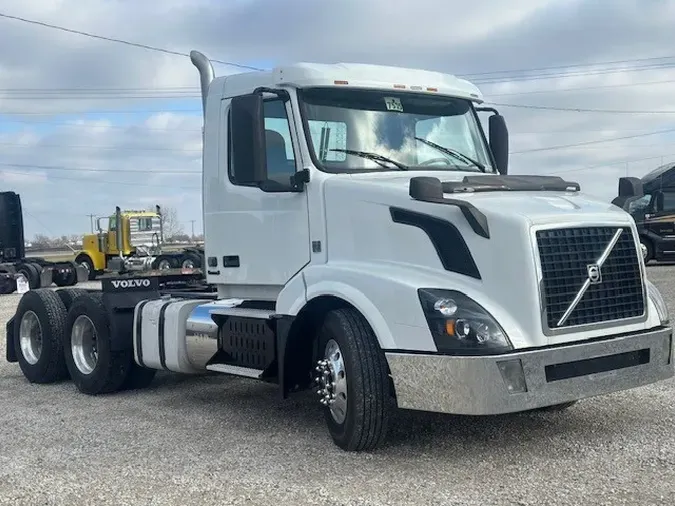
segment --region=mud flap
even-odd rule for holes
[[[73,264],[75,267],[76,272],[77,276],[77,283],[80,283],[88,281],[88,276],[89,272],[88,271],[84,266],[80,265]]]
[[[53,281],[53,277],[52,268],[46,267],[42,267],[40,274],[40,287],[50,287]]]
[[[18,360],[14,346],[14,315],[6,322],[6,358],[7,362],[12,363],[18,362]]]

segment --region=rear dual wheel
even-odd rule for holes
[[[118,390],[144,388],[150,384],[156,371],[138,366],[134,361],[132,349],[112,350],[110,346],[110,322],[100,292],[89,292],[79,289],[66,289],[54,291],[49,289],[37,289],[24,293],[17,308],[14,329],[14,347],[20,367],[25,377],[32,383],[52,383],[70,377],[81,392],[92,395],[108,393]]]
[[[14,347],[20,368],[25,377],[32,383],[46,384],[66,379],[68,374],[64,356],[63,343],[66,326],[66,309],[62,300],[54,291],[45,288],[27,291],[22,297],[17,308],[14,325]]]
[[[157,371],[138,366],[133,359],[133,351],[129,348],[113,351],[110,346],[110,323],[108,313],[103,303],[102,294],[97,291],[78,298],[74,301],[67,315],[64,343],[66,363],[72,379],[81,392],[91,395],[103,394],[125,389],[144,388],[150,384]]]

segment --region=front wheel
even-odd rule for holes
[[[318,336],[320,358],[315,369],[316,374],[317,393],[324,410],[325,419],[331,436],[336,445],[346,451],[356,451],[373,450],[382,444],[386,436],[392,403],[386,359],[372,330],[362,315],[353,308],[331,310],[326,316]]]
[[[654,258],[654,250],[652,242],[650,240],[640,236],[640,243],[641,251],[643,258],[645,265]]]

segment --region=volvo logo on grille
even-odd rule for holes
[[[588,278],[591,284],[600,284],[602,281],[602,275],[600,267],[598,264],[591,264],[587,266],[587,272]]]
[[[617,243],[623,231],[621,228],[618,228],[605,248],[599,256],[595,263],[591,264],[587,264],[587,277],[583,284],[557,323],[557,327],[562,327],[581,302],[590,285],[596,285],[602,283],[602,275],[601,268],[607,260]]]

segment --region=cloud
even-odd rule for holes
[[[619,175],[642,175],[665,161],[675,160],[675,133],[654,133],[675,128],[675,101],[675,59],[643,60],[668,56],[675,12],[674,2],[625,0],[476,0],[451,6],[439,0],[400,2],[341,0],[229,0],[166,0],[161,2],[46,0],[5,0],[0,12],[184,53],[195,48],[216,59],[257,66],[296,61],[381,63],[449,72],[471,78],[506,117],[511,135],[511,169],[516,173],[554,173],[580,182],[584,190],[609,202],[615,194]],[[21,192],[25,209],[36,219],[26,218],[27,237],[40,233],[76,234],[89,231],[89,214],[108,215],[116,206],[133,207],[157,204],[175,206],[187,231],[191,219],[201,232],[200,168],[201,130],[198,74],[187,58],[0,18],[0,120],[0,176],[3,188]],[[241,68],[215,63],[217,74],[241,72]],[[608,67],[587,64],[622,60],[611,68],[624,68],[623,72],[607,72]],[[637,115],[616,111],[645,111]]]

